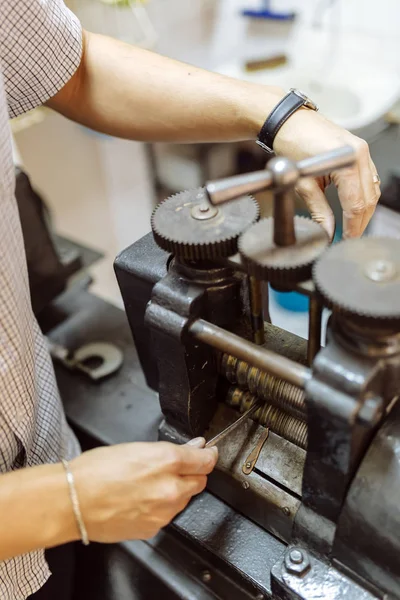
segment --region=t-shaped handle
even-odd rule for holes
[[[215,181],[211,181],[206,184],[206,190],[211,203],[217,205],[233,200],[243,195],[256,193],[266,189],[278,190],[278,189],[294,187],[300,177],[316,177],[328,174],[337,169],[348,167],[354,164],[356,157],[354,149],[350,146],[346,146],[294,163],[285,159],[285,166],[277,178],[275,161],[274,174],[269,167],[274,165],[273,161],[284,160],[279,158],[273,159],[269,162],[266,169],[247,174],[230,177]]]

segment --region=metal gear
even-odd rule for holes
[[[211,205],[208,201],[205,189],[200,188],[180,193],[170,197],[159,204],[153,212],[151,220],[152,229],[155,241],[162,248],[182,258],[190,260],[204,260],[229,256],[237,252],[237,241],[240,235],[251,225],[256,222],[259,216],[259,208],[257,202],[250,196],[245,196],[218,208]]]
[[[313,264],[329,243],[328,235],[320,225],[304,217],[296,216],[294,222],[296,240],[295,244],[288,246],[277,246],[274,241],[274,218],[263,219],[248,229],[240,238],[238,245],[240,254],[250,274],[258,278],[267,280],[272,284],[278,286],[297,283],[310,278]]]
[[[346,240],[331,247],[316,263],[313,270],[313,278],[317,291],[326,305],[333,310],[351,318],[360,325],[396,326],[400,324],[400,239],[366,237],[361,239]]]

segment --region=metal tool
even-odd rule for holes
[[[302,160],[296,164],[286,159],[272,159],[282,161],[285,166],[285,181],[280,180],[278,186],[295,185],[300,177],[316,177],[328,174],[334,170],[352,165],[355,161],[355,153],[353,148],[349,146],[345,146],[318,156]],[[206,188],[207,193],[210,200],[213,205],[218,205],[232,200],[246,194],[253,194],[269,188],[277,188],[275,178],[271,171],[268,168],[264,170],[226,178],[216,181],[211,181],[207,183]],[[291,166],[290,171],[286,166],[290,162]],[[288,180],[290,176],[290,183]]]
[[[262,432],[256,445],[252,451],[247,458],[244,464],[243,463],[242,471],[245,475],[249,475],[253,470],[256,464],[261,451],[263,447],[269,436],[269,429],[265,428]]]
[[[206,443],[206,447],[211,447],[216,446],[220,442],[240,425],[249,417],[257,411],[261,406],[261,401],[256,402],[235,421],[211,439]]]
[[[69,369],[81,371],[95,381],[100,380],[116,372],[121,366],[123,362],[123,353],[115,345],[103,342],[96,342],[84,345],[73,352],[61,345],[56,344],[47,338],[50,353],[53,359],[60,362]],[[90,361],[97,363],[91,366]]]

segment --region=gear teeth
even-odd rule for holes
[[[241,233],[258,220],[259,216],[259,205],[252,196],[245,196],[233,202],[218,207],[218,212],[215,217],[205,220],[197,220],[192,217],[190,211],[194,206],[207,202],[207,198],[204,187],[175,194],[160,202],[153,211],[151,218],[151,225],[155,242],[163,249],[186,260],[210,260],[233,255],[237,252],[237,242]]]
[[[311,278],[312,267],[315,261],[325,249],[329,243],[328,236],[321,226],[305,217],[296,216],[294,220],[296,236],[301,241],[292,246],[284,247],[277,247],[273,241],[274,229],[274,221],[272,217],[263,219],[249,229],[240,237],[238,245],[239,251],[250,275],[266,280],[276,287],[285,287],[289,284],[294,284]]]
[[[317,293],[325,305],[336,313],[351,319],[360,325],[385,328],[396,327],[400,326],[400,240],[387,238],[369,237],[341,241],[330,248],[314,265],[312,275]],[[383,281],[375,281],[366,276],[366,269],[370,264],[381,260],[386,260],[394,264],[396,273],[393,280]]]

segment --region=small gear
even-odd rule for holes
[[[294,221],[296,240],[295,244],[288,246],[277,246],[274,241],[274,218],[263,219],[248,229],[240,238],[238,246],[240,253],[249,273],[260,279],[268,280],[272,285],[283,286],[300,282],[310,278],[313,263],[325,249],[329,242],[328,235],[321,226],[306,217],[295,216]]]
[[[361,239],[354,239],[343,241],[331,247],[316,263],[313,270],[313,278],[317,291],[326,305],[333,310],[351,318],[360,325],[395,326],[400,324],[400,239],[366,237]]]
[[[257,221],[259,214],[259,208],[257,202],[250,196],[245,196],[217,208],[211,205],[203,188],[199,188],[180,193],[170,197],[159,204],[153,212],[151,220],[152,229],[155,241],[162,248],[182,258],[190,260],[204,260],[230,256],[237,252],[237,241],[240,235],[250,226]]]

